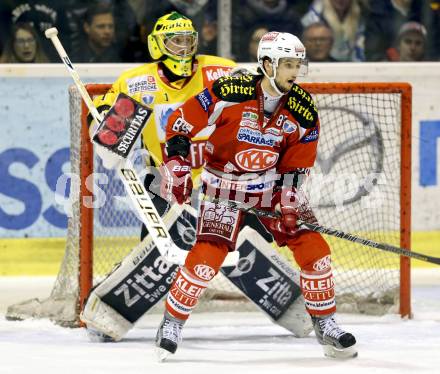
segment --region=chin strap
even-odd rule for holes
[[[272,61],[273,75],[271,78],[264,69],[265,68],[261,69],[263,73],[269,80],[272,87],[280,96],[283,95],[284,95],[284,93],[280,91],[275,81],[277,68],[276,64],[273,62]]]

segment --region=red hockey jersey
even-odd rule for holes
[[[308,168],[313,166],[316,157],[317,143],[320,129],[317,110],[311,95],[295,84],[289,93],[283,96],[277,108],[269,119],[264,115],[263,106],[264,99],[261,87],[261,76],[246,75],[238,77],[223,77],[215,81],[213,85],[187,101],[172,114],[168,121],[166,135],[167,140],[177,135],[181,135],[191,138],[203,131],[211,131],[204,153],[205,165],[208,170],[237,175],[248,173],[260,174],[270,170],[282,174],[301,168]]]

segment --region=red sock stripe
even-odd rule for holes
[[[175,317],[184,320],[188,318],[192,310],[195,306],[203,290],[206,289],[208,283],[193,278],[182,269],[180,269],[172,286],[168,294],[166,302],[166,308],[169,313]]]
[[[302,271],[301,273],[300,282],[301,288],[305,301],[305,305],[308,312],[313,315],[324,315],[334,313],[336,309],[334,288],[334,284],[331,269],[325,269],[327,270],[317,272],[307,271],[308,272]]]

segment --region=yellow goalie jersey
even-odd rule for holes
[[[231,60],[219,57],[204,55],[197,55],[193,67],[193,74],[190,78],[169,82],[165,76],[158,62],[145,64],[123,72],[104,96],[95,98],[94,102],[99,111],[111,107],[119,93],[125,93],[139,102],[152,108],[153,112],[148,121],[142,133],[142,141],[144,146],[150,154],[155,166],[162,162],[165,138],[166,125],[168,118],[173,111],[191,97],[196,95],[220,77],[228,74],[236,64]],[[192,162],[194,178],[199,175],[203,160],[203,153],[208,133],[200,132],[193,140],[189,156]]]

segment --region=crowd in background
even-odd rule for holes
[[[231,49],[233,59],[240,62],[256,62],[256,53],[259,39],[265,32],[273,30],[290,32],[300,37],[305,45],[309,61],[353,62],[368,61],[440,61],[440,0],[232,0]],[[199,34],[198,54],[217,54],[217,0],[64,0],[2,0],[0,4],[0,63],[59,62],[56,52],[44,35],[46,28],[58,27],[60,39],[73,62],[147,62],[152,60],[148,57],[147,37],[158,17],[175,10],[191,18]]]

